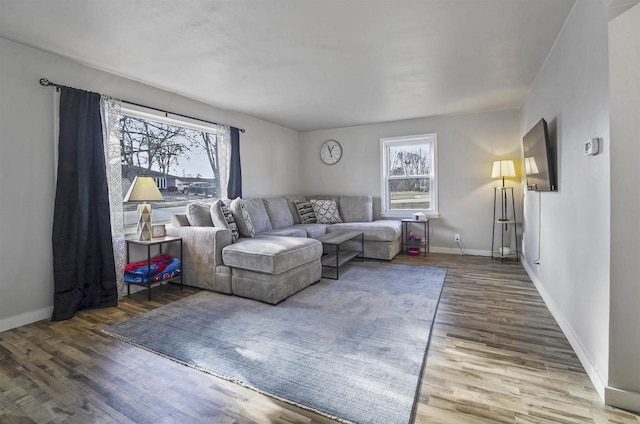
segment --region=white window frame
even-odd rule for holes
[[[380,138],[381,158],[381,213],[382,217],[397,218],[411,218],[414,213],[418,212],[422,212],[429,218],[435,218],[439,217],[438,206],[438,176],[437,133],[429,133],[416,135],[385,138]],[[389,150],[390,146],[406,145],[423,144],[426,143],[431,144],[430,171],[429,175],[430,187],[430,209],[391,209],[388,190],[389,186],[388,182],[389,178],[388,159]]]

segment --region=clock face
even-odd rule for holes
[[[320,158],[325,164],[332,165],[336,163],[341,159],[342,153],[342,148],[339,142],[335,140],[328,140],[323,143],[320,152]]]

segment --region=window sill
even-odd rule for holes
[[[424,213],[426,218],[431,219],[436,219],[440,217],[440,214],[437,212],[431,211],[433,212],[426,212],[417,210],[415,211],[410,211],[390,212],[386,212],[381,213],[381,218],[400,219],[413,219],[413,213],[421,212]]]

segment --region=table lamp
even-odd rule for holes
[[[137,210],[138,215],[137,230],[137,240],[151,240],[152,236],[151,225],[151,216],[152,210],[151,205],[146,201],[160,201],[164,200],[153,178],[146,176],[136,176],[129,190],[124,199],[124,202],[144,202],[138,205]]]

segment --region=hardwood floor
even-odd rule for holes
[[[603,405],[571,348],[520,264],[492,262],[489,258],[431,253],[428,258],[399,256],[393,262],[444,267],[449,269],[437,315],[421,386],[415,423],[640,423],[640,416]],[[123,300],[117,308],[81,312],[72,320],[60,323],[41,322],[0,333],[0,423],[330,423],[334,421],[265,396],[236,384],[203,373],[105,335],[100,330],[108,326],[194,293],[197,289],[164,286],[153,290],[153,301],[148,302],[143,291]]]

